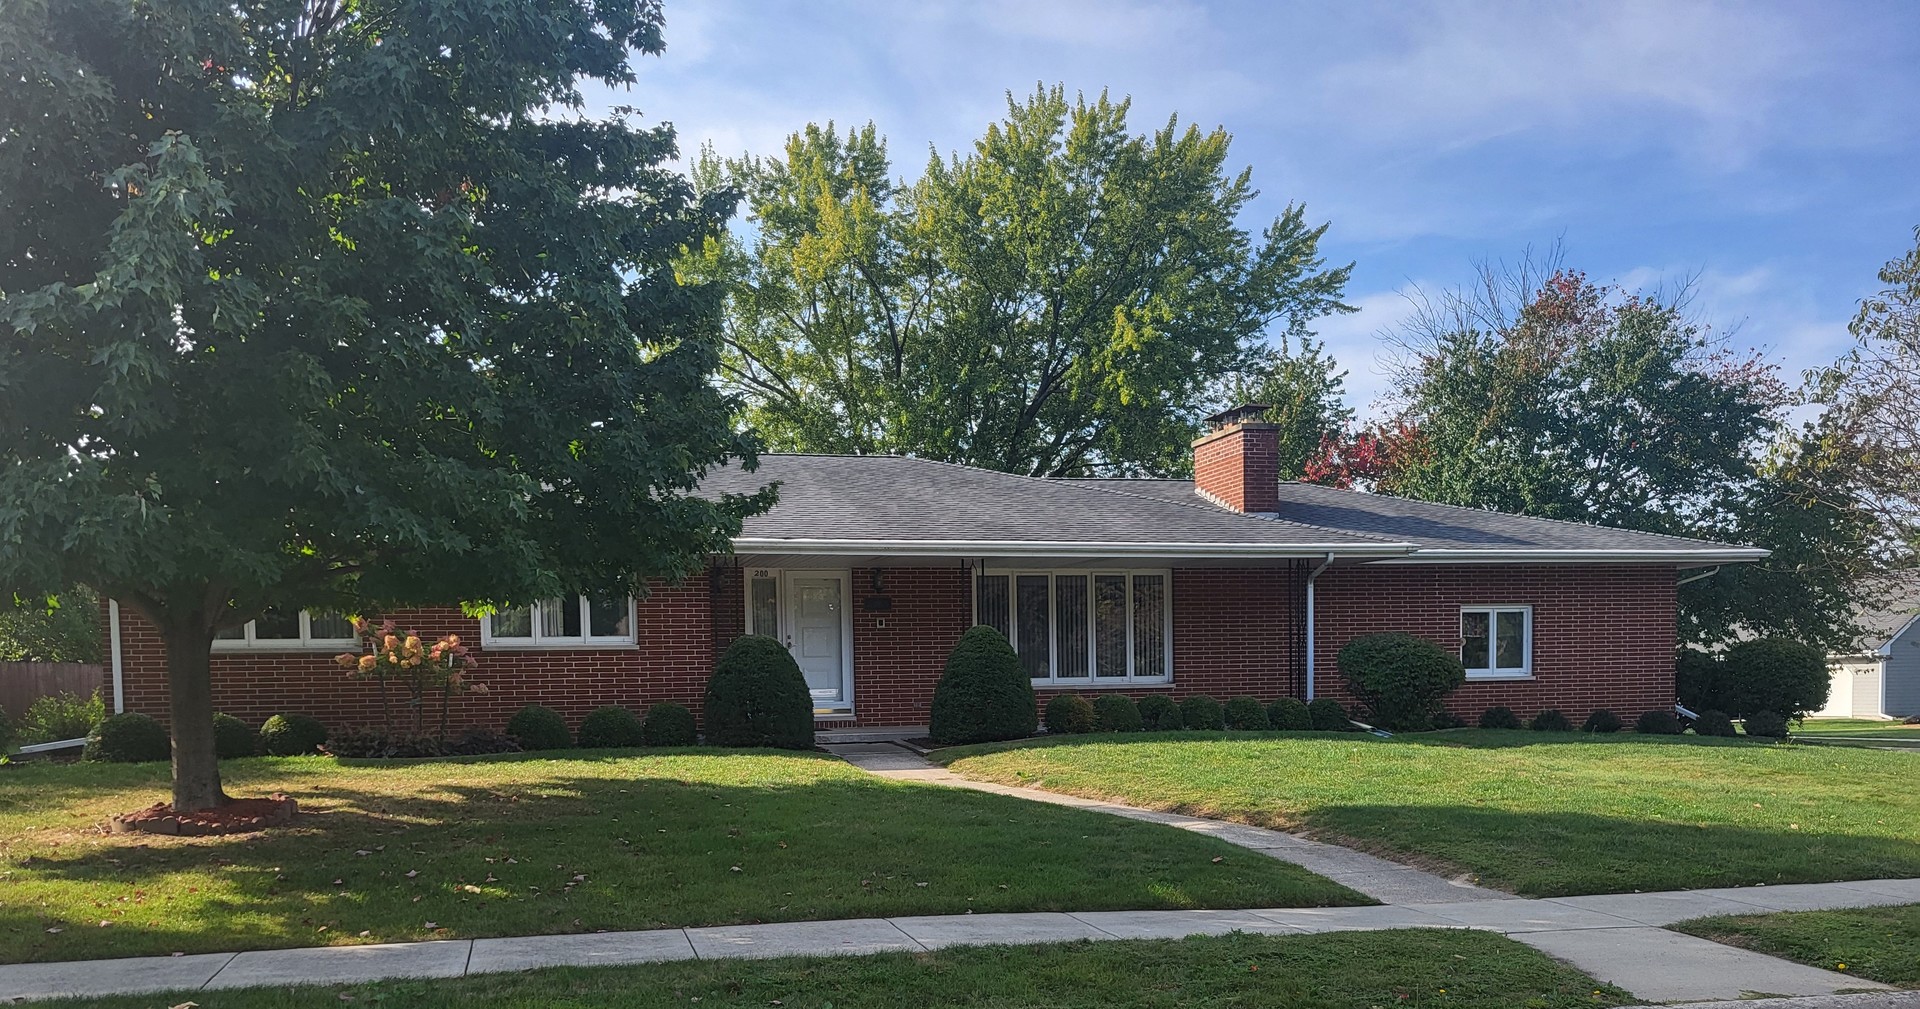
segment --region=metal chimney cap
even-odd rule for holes
[[[1273,407],[1269,404],[1251,402],[1235,406],[1204,418],[1210,431],[1218,431],[1233,425],[1260,421]]]

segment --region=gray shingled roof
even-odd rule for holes
[[[1875,590],[1873,601],[1854,616],[1866,635],[1858,648],[1863,653],[1876,651],[1888,645],[1892,638],[1920,616],[1920,570],[1908,570],[1891,576]]]
[[[1196,493],[1191,480],[1041,479],[907,457],[768,454],[753,473],[732,466],[709,475],[701,485],[707,492],[745,492],[773,482],[780,485],[779,501],[768,513],[748,520],[736,547],[743,552],[775,551],[805,544],[822,551],[831,547],[990,553],[1017,546],[1092,551],[1103,545],[1172,554],[1191,546],[1197,555],[1303,555],[1329,552],[1378,558],[1449,559],[1555,556],[1570,558],[1671,560],[1677,563],[1711,563],[1755,558],[1758,552],[1697,540],[1504,514],[1296,483],[1282,483],[1279,518],[1242,515],[1210,503]]]
[[[1190,545],[1235,551],[1316,553],[1327,550],[1378,556],[1405,555],[1412,547],[1389,538],[1290,522],[1255,519],[1212,506],[1198,499],[1176,501],[1116,492],[1095,484],[1041,479],[907,457],[767,454],[751,474],[735,466],[711,473],[701,484],[706,492],[746,492],[773,482],[780,486],[778,502],[768,513],[747,520],[738,548],[769,549],[795,542],[933,544]]]

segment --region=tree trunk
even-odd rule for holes
[[[165,629],[172,737],[173,809],[178,812],[219,807],[229,801],[222,788],[214,742],[210,668],[211,632],[197,627],[185,628],[176,626]]]

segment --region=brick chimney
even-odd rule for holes
[[[1278,513],[1279,447],[1278,425],[1259,420],[1271,407],[1251,402],[1208,417],[1209,433],[1193,443],[1196,490],[1210,501],[1239,513],[1272,515]]]

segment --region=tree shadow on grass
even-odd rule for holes
[[[1920,840],[1829,830],[1798,829],[1785,823],[1774,829],[1720,824],[1706,825],[1572,812],[1521,812],[1457,806],[1334,805],[1312,811],[1305,820],[1321,837],[1419,866],[1478,874],[1485,882],[1533,897],[1920,876]]]
[[[770,774],[765,781],[722,782],[677,777],[673,760],[630,777],[567,773],[565,765],[608,758],[581,753],[532,776],[505,781],[463,780],[461,766],[410,761],[415,778],[360,775],[342,782],[315,778],[290,791],[306,810],[291,830],[218,838],[140,838],[13,848],[0,915],[0,963],[259,948],[929,913],[1090,909],[1275,906],[1363,903],[1366,899],[1292,866],[1177,830],[1003,797],[868,778]]]

